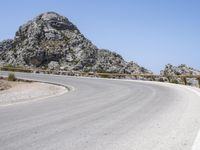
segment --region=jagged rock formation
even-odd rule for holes
[[[10,64],[15,66],[38,67],[53,69],[88,71],[110,72],[123,73],[153,73],[146,69],[132,62],[129,63],[125,61],[120,55],[110,51],[106,50],[99,49],[81,34],[77,27],[70,22],[67,18],[60,15],[54,12],[48,12],[40,15],[21,26],[17,32],[15,38],[12,40],[6,40],[0,43],[0,65]]]
[[[12,48],[13,40],[9,39],[10,40],[5,40],[1,42],[0,43],[0,54],[3,54],[1,53],[6,52],[6,50],[11,50]]]

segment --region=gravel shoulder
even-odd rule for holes
[[[36,82],[8,82],[1,80],[0,81],[0,82],[2,90],[0,90],[0,106],[2,105],[6,105],[13,104],[21,102],[29,102],[29,101],[41,99],[57,95],[59,95],[68,91],[65,87],[51,84]]]

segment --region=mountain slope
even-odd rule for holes
[[[42,14],[22,25],[16,33],[14,40],[7,40],[0,42],[0,65],[10,64],[15,66],[38,67],[53,69],[88,71],[110,72],[125,73],[141,73],[143,74],[152,72],[134,63],[129,63],[124,60],[120,55],[110,51],[106,50],[99,49],[90,41],[84,37],[76,26],[70,22],[67,18],[60,15],[54,12],[48,12]]]

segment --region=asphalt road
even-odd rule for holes
[[[28,78],[72,86],[75,88],[71,91],[62,95],[32,102],[15,104],[8,106],[0,106],[0,150],[194,150],[194,144],[198,142],[197,138],[200,125],[200,98],[198,90],[194,90],[186,87],[167,84],[131,81],[71,77],[35,74],[17,74],[18,77]],[[0,75],[5,74],[1,72]]]

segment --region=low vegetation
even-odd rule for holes
[[[179,81],[176,79],[172,79],[170,82],[170,83],[179,84]]]
[[[8,81],[16,81],[18,79],[16,78],[14,73],[10,73],[8,76]]]

